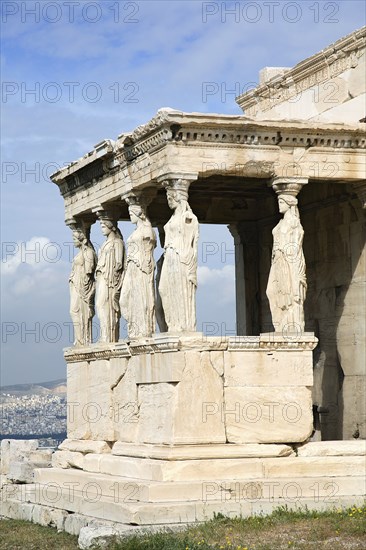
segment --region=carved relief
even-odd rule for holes
[[[168,206],[175,212],[164,227],[165,235],[165,254],[160,277],[159,289],[166,321],[169,332],[196,331],[196,299],[197,277],[197,254],[199,231],[199,226],[197,218],[193,213],[188,202],[188,195],[189,181],[182,179],[172,179],[163,183],[167,191]]]
[[[74,346],[83,346],[92,343],[92,319],[94,315],[94,308],[95,288],[94,273],[97,261],[97,257],[94,248],[89,239],[89,227],[85,224],[76,222],[68,224],[73,231],[73,240],[74,246],[80,250],[73,260],[71,273],[69,278],[70,296],[70,315],[72,319],[74,328]]]
[[[106,240],[100,249],[96,271],[96,282],[97,286],[96,307],[100,323],[100,342],[117,342],[119,338],[119,331],[120,309],[119,301],[122,282],[124,258],[124,244],[122,235],[115,220],[105,212],[98,212],[102,233],[106,236]]]
[[[122,287],[120,304],[123,317],[128,321],[128,334],[129,338],[150,337],[155,330],[155,322],[154,263],[153,252],[156,246],[156,236],[146,213],[147,205],[149,201],[147,197],[134,193],[124,197],[128,204],[131,222],[136,224],[136,229],[127,240],[127,253],[126,268]]]

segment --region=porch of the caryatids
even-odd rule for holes
[[[160,181],[166,190],[169,207],[173,210],[173,214],[164,227],[165,235],[164,249],[165,249],[158,290],[161,298],[165,319],[169,332],[196,332],[196,300],[197,278],[197,264],[199,229],[199,223],[188,202],[188,192],[191,182],[197,179],[197,174],[170,174],[161,178]]]
[[[303,186],[309,182],[307,178],[293,176],[284,178],[278,177],[273,178],[271,185],[277,195],[279,211],[283,217],[273,230],[273,247],[270,272],[266,292],[269,302],[272,318],[272,323],[276,332],[293,333],[303,334],[305,326],[304,313],[304,303],[306,296],[307,287],[305,259],[303,252],[303,240],[304,232],[300,220],[297,196]]]

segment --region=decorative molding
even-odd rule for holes
[[[298,335],[284,335],[280,333],[267,333],[256,336],[229,336],[207,337],[197,332],[197,338],[181,336],[174,335],[170,336],[165,333],[156,335],[151,338],[132,341],[121,341],[112,345],[93,344],[88,347],[73,347],[64,349],[64,356],[67,363],[86,362],[116,358],[127,358],[140,355],[194,350],[199,351],[243,351],[264,350],[268,351],[281,350],[312,350],[316,347],[318,340],[313,333],[305,333]]]
[[[291,69],[280,75],[274,77],[263,84],[237,97],[236,101],[241,108],[250,114],[254,114],[257,110],[266,111],[278,104],[288,100],[314,86],[337,76],[346,70],[357,66],[365,48],[366,26],[339,40],[325,49],[301,62]]]
[[[168,108],[163,108],[158,110],[157,114],[149,121],[146,123],[137,127],[128,137],[134,142],[138,141],[141,137],[154,132],[158,128],[167,123],[171,123],[171,117],[177,114],[183,114],[183,112]]]
[[[228,339],[228,351],[236,351],[251,350],[255,349],[260,350],[260,336],[235,336]]]
[[[284,150],[319,148],[340,152],[344,150],[355,154],[357,149],[366,149],[366,141],[363,125],[359,124],[353,126],[333,123],[317,124],[311,122],[253,121],[244,116],[191,114],[174,111],[166,111],[128,136],[124,135],[117,143],[107,140],[99,147],[81,159],[53,175],[52,180],[58,185],[67,205],[72,204],[76,200],[80,200],[80,192],[86,196],[93,194],[96,188],[99,192],[107,177],[119,184],[121,189],[134,189],[134,176],[149,175],[156,171],[155,161],[153,153],[166,146],[175,147],[178,155],[180,146],[192,148],[192,155],[195,148],[236,149],[274,152]],[[269,177],[274,173],[271,169],[267,174],[259,174],[259,177]],[[151,185],[156,184],[151,179]]]

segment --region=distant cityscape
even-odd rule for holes
[[[66,438],[66,380],[29,385],[21,385],[4,387],[0,388],[0,404],[1,408],[0,423],[0,439],[38,439],[41,446],[56,446]]]

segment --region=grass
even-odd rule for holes
[[[53,528],[40,526],[29,522],[17,520],[0,520],[0,550],[78,550],[77,540],[79,538],[65,533],[59,533]]]
[[[215,519],[177,533],[159,533],[132,537],[122,542],[109,543],[108,550],[313,550],[325,549],[334,550],[366,550],[366,507],[360,508],[354,507],[347,510],[321,512],[309,511],[290,512],[285,508],[277,509],[271,516],[260,516],[249,518],[227,518],[219,514]],[[77,550],[77,537],[62,533],[58,533],[53,529],[32,524],[23,521],[5,520],[0,522],[0,550]]]

